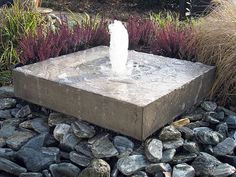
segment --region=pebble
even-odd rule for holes
[[[209,115],[206,115],[204,119],[204,121],[209,122],[211,124],[218,124],[221,122],[217,119],[216,119],[213,117]]]
[[[167,163],[168,162],[172,161],[174,156],[176,152],[176,149],[168,149],[164,151],[163,152],[161,162]]]
[[[0,98],[5,98],[10,97],[8,98],[13,97],[14,97],[14,88],[9,86],[4,86],[0,87]]]
[[[236,167],[236,156],[230,155],[225,155],[218,158],[222,161],[222,162],[227,163],[235,167]]]
[[[150,174],[154,175],[159,172],[161,171],[162,172],[172,172],[172,168],[171,168],[170,164],[166,163],[157,163],[155,164],[151,164],[147,166],[146,165],[145,171]]]
[[[200,127],[209,127],[210,126],[209,122],[201,121],[195,121],[197,122],[192,122],[189,124],[185,126],[191,129],[197,128]]]
[[[15,117],[17,113],[19,110],[19,108],[14,108],[10,109],[10,112],[13,117]]]
[[[172,125],[176,128],[182,127],[189,124],[190,123],[190,119],[186,118],[185,118],[178,120],[172,123]]]
[[[75,150],[80,153],[84,154],[84,155],[89,157],[93,157],[93,155],[91,149],[91,145],[86,142],[80,142],[75,146]]]
[[[71,152],[70,152],[69,156],[71,161],[78,165],[83,167],[87,167],[90,163],[92,159],[91,158],[86,156],[82,154],[79,154],[73,151]]]
[[[185,163],[181,163],[183,164],[179,164],[175,166],[174,166],[173,170],[173,174],[172,177],[195,177],[195,171],[193,167]]]
[[[76,166],[71,163],[60,163],[58,164],[51,164],[49,168],[51,173],[53,177],[78,177],[78,176],[80,173],[80,169]]]
[[[149,163],[145,157],[146,156],[140,155],[133,155],[125,157],[119,159],[117,163],[117,166],[120,172],[125,175],[131,175],[138,171],[145,169],[145,167],[149,165]]]
[[[187,118],[192,122],[195,121],[199,121],[203,119],[203,114],[199,113],[197,114],[193,114],[185,116]]]
[[[119,157],[122,157],[130,155],[133,151],[134,145],[134,143],[126,137],[122,136],[115,136],[113,140],[113,143],[116,149],[117,149],[119,153]]]
[[[55,113],[50,113],[49,117],[48,118],[48,125],[51,127],[53,127],[57,125],[58,124],[69,124],[69,125],[73,122],[79,119],[69,116],[68,116],[64,114],[60,113],[57,113],[53,112]]]
[[[10,160],[13,160],[14,159],[16,154],[15,151],[11,150],[13,149],[7,148],[0,148],[0,157],[3,158]]]
[[[74,133],[77,137],[82,138],[92,138],[95,134],[96,133],[94,127],[85,122],[81,121],[77,121],[73,123],[72,122],[71,126]]]
[[[222,164],[217,165],[219,166],[214,167],[211,173],[211,176],[218,177],[225,177],[230,176],[230,175],[235,173],[236,170],[234,169],[236,168],[226,163],[222,163]]]
[[[168,141],[163,142],[163,148],[164,150],[169,149],[175,149],[181,147],[183,145],[184,141],[181,137],[180,139]]]
[[[44,144],[47,134],[40,134],[30,139],[22,148],[27,148],[25,147],[29,148],[32,148],[36,150],[37,150],[41,149],[44,145]]]
[[[228,136],[228,127],[227,123],[221,123],[216,126],[216,131],[222,135],[224,139]]]
[[[67,134],[70,130],[71,126],[67,124],[63,124],[65,123],[61,124],[57,124],[53,132],[54,138],[59,141],[62,141],[65,134]]]
[[[147,173],[144,172],[144,171],[140,171],[131,176],[132,177],[148,177]]]
[[[189,142],[185,141],[183,145],[183,148],[187,151],[191,153],[199,154],[200,150],[198,143],[194,142]]]
[[[0,110],[0,119],[5,119],[12,118],[12,116],[10,110],[6,109],[8,110]]]
[[[233,152],[236,146],[236,141],[234,139],[230,138],[226,138],[225,140],[218,144],[214,147],[213,148],[213,152],[216,156],[220,156],[233,154]]]
[[[6,140],[4,138],[0,137],[0,148],[4,147],[6,144]]]
[[[41,173],[36,173],[31,172],[27,173],[21,173],[19,177],[43,177]]]
[[[146,157],[147,157],[149,161],[154,162],[159,162],[162,158],[162,154],[163,146],[162,141],[161,141],[157,139],[148,139],[147,141],[146,139],[145,146],[145,151]]]
[[[202,108],[206,111],[210,112],[211,111],[215,111],[217,107],[217,104],[214,102],[208,101],[204,101],[201,105]]]
[[[22,122],[19,126],[23,128],[31,129],[39,133],[42,133],[49,132],[49,125],[48,127],[46,119],[42,118],[34,118],[36,119],[29,120]]]
[[[119,171],[118,166],[117,168],[117,163],[114,164],[116,165],[114,165],[112,170],[111,173],[111,177],[118,177]]]
[[[177,164],[188,162],[192,161],[193,160],[197,157],[197,154],[193,153],[183,153],[179,154],[176,154],[173,159],[172,162],[172,163]]]
[[[171,126],[164,127],[160,133],[159,138],[161,141],[177,140],[177,139],[181,138],[181,134],[175,127],[171,125]]]
[[[184,139],[188,139],[188,140],[193,138],[194,137],[194,133],[193,130],[187,127],[181,127],[177,128],[178,130],[179,131],[180,131],[182,136]]]
[[[64,150],[69,152],[70,151],[74,150],[76,145],[80,142],[80,139],[72,133],[68,132],[70,133],[65,134],[60,142],[60,147]]]
[[[0,100],[0,110],[12,108],[16,106],[16,100],[12,98],[3,98],[1,99]]]
[[[110,141],[108,137],[103,137],[101,138],[96,140],[92,145],[91,150],[93,154],[96,158],[107,158],[111,157],[116,156],[119,154],[117,150],[114,146],[112,142]]]
[[[22,118],[27,117],[30,113],[31,115],[31,110],[29,106],[30,105],[27,105],[23,107],[16,113],[15,117],[18,118]]]
[[[233,116],[231,115],[226,118],[226,122],[229,128],[236,128],[236,116]]]
[[[218,106],[217,109],[218,111],[222,111],[228,116],[236,116],[236,113],[232,111],[221,106]]]
[[[101,159],[94,159],[88,167],[83,170],[82,171],[79,175],[78,177],[110,177],[110,171],[111,173],[110,165],[105,161]]]
[[[44,170],[42,171],[43,177],[52,177],[51,173],[47,170]]]
[[[27,172],[27,169],[26,169],[11,161],[4,158],[0,157],[0,171],[3,171],[13,175],[19,176],[22,173]]]

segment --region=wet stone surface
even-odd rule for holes
[[[52,111],[48,112],[38,108],[33,105],[11,97],[4,97],[4,99],[9,98],[10,102],[5,104],[8,107],[0,110],[0,116],[5,110],[7,115],[0,117],[0,177],[11,177],[15,176],[24,177],[124,177],[225,177],[235,177],[236,156],[235,145],[236,129],[234,126],[234,117],[236,114],[230,110],[219,106],[212,102],[207,102],[202,104],[191,112],[186,113],[177,120],[161,129],[143,142],[106,130],[66,115]],[[206,119],[206,116],[210,116],[214,119]],[[17,114],[18,111],[27,110]]]

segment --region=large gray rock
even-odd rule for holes
[[[214,147],[213,148],[213,152],[214,154],[219,156],[220,155],[234,154],[233,153],[233,152],[236,146],[236,140],[235,140],[231,138],[226,138],[225,140],[218,144]]]
[[[94,160],[93,160],[89,166],[90,167],[88,167],[83,170],[82,171],[79,175],[78,177],[110,177],[110,173],[111,171],[110,167],[108,163],[101,159],[96,159]]]
[[[1,158],[0,156],[0,171],[3,171],[8,173],[11,174],[18,176],[22,173],[26,172],[28,170],[24,168],[15,163],[4,158]]]
[[[116,156],[119,154],[117,150],[114,146],[112,142],[110,141],[108,137],[103,137],[95,141],[92,145],[91,150],[93,154],[96,158],[107,158],[111,157]]]
[[[147,141],[146,139],[145,146],[145,151],[146,157],[147,157],[149,161],[154,162],[159,162],[162,158],[162,154],[163,146],[162,141],[161,141],[157,139],[148,139]]]
[[[117,149],[119,153],[119,157],[122,157],[130,155],[133,152],[134,144],[131,140],[126,137],[122,136],[115,136],[113,140],[113,143],[116,148]]]
[[[195,171],[193,167],[185,163],[181,163],[183,164],[179,164],[175,166],[174,165],[172,177],[195,177]]]
[[[82,138],[92,138],[95,134],[96,133],[94,128],[93,126],[88,124],[88,123],[81,121],[77,121],[73,123],[72,122],[71,126],[74,133],[77,137]]]
[[[80,169],[76,166],[70,163],[60,163],[58,164],[51,164],[49,168],[50,168],[50,171],[52,175],[52,177],[78,177],[79,173],[80,173]]]
[[[130,156],[124,157],[118,160],[117,165],[118,168],[121,173],[128,176],[129,175],[131,175],[138,171],[145,169],[145,167],[149,165],[149,163],[145,157],[146,156],[140,155],[134,155]]]
[[[12,98],[4,98],[0,99],[0,110],[11,108],[15,107],[16,104],[16,100]]]
[[[176,140],[180,138],[181,138],[181,134],[174,126],[170,125],[171,126],[164,127],[161,132],[159,136],[159,139],[163,141]]]

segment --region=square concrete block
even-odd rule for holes
[[[41,62],[17,68],[13,71],[15,92],[16,96],[26,100],[72,116],[77,117],[94,124],[132,137],[141,140],[143,140],[160,128],[171,121],[186,110],[206,97],[212,86],[214,79],[215,71],[214,67],[202,64],[143,53],[133,51],[129,51],[127,67],[127,75],[120,77],[113,76],[110,68],[109,55],[109,47],[101,46],[78,52]]]

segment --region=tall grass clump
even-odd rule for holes
[[[193,45],[196,49],[195,54],[198,60],[204,63],[214,65],[217,67],[216,78],[211,94],[211,98],[216,98],[219,103],[224,104],[235,103],[236,93],[236,3],[233,1],[222,1],[220,5],[214,9],[211,13],[202,20],[202,22],[195,26],[195,37],[193,40]]]
[[[43,17],[37,12],[31,8],[29,7],[27,8],[20,0],[16,0],[13,5],[9,8],[5,7],[0,9],[0,65],[0,71],[4,71],[9,69],[11,65],[13,65],[19,62],[19,57],[17,52],[16,49],[18,47],[20,38],[23,35],[29,33],[34,33],[43,20]]]

